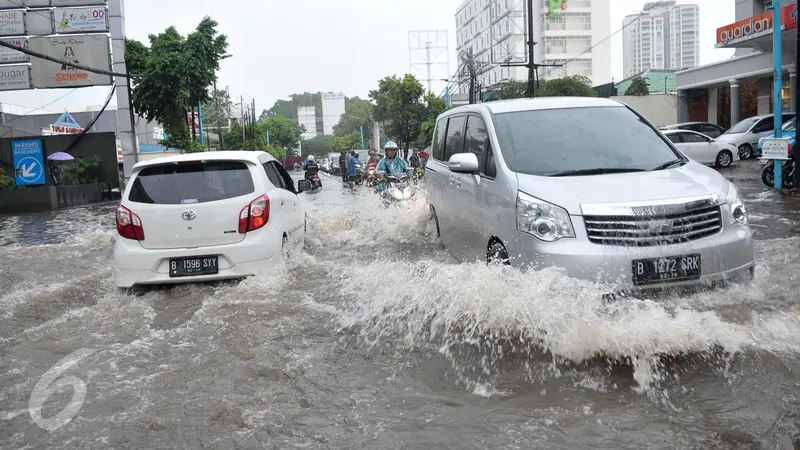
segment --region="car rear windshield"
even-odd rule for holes
[[[625,106],[610,106],[523,111],[496,114],[494,119],[503,156],[513,172],[542,176],[548,176],[567,171],[576,171],[600,169],[616,169],[651,170],[663,164],[676,160],[679,156],[658,132]]]
[[[782,129],[784,131],[794,131],[796,127],[795,122],[795,118],[792,118],[792,119],[788,121],[783,124]]]
[[[162,164],[143,168],[135,178],[128,198],[130,202],[153,204],[189,204],[210,202],[237,197],[253,193],[255,189],[250,171],[246,163],[239,161],[192,161],[178,163]]]
[[[730,128],[725,134],[731,134],[742,133],[747,132],[758,119],[753,117],[751,117],[740,121]]]

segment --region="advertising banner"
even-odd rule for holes
[[[50,6],[50,0],[22,0],[23,5],[27,7],[46,7]],[[19,3],[19,0],[0,0],[0,4],[4,1]]]
[[[108,32],[107,15],[106,7],[93,7],[91,8],[56,8],[53,12],[53,26],[56,33]]]
[[[51,6],[56,7],[61,7],[84,6],[97,6],[106,4],[105,0],[51,0]],[[29,1],[44,1],[42,0],[26,0]]]
[[[21,52],[5,47],[0,47],[0,64],[16,63],[29,61],[29,56]],[[28,42],[27,38],[17,38],[15,39],[0,39],[3,41],[19,47],[28,48]]]
[[[25,35],[25,26],[24,22],[25,18],[25,14],[24,10],[0,10],[0,36],[16,36]]]
[[[32,37],[29,41],[29,48],[33,51],[39,52],[61,60],[100,69],[110,70],[110,58],[109,39],[107,35],[77,35],[75,36],[41,37]],[[36,88],[54,88],[110,85],[112,81],[111,76],[98,74],[39,58],[32,58],[31,65],[32,84]]]
[[[30,65],[7,65],[5,66],[0,66],[0,91],[31,89],[30,72]]]

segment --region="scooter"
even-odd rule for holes
[[[312,190],[317,190],[322,188],[322,185],[321,180],[318,173],[313,173],[306,179],[311,182]]]
[[[794,178],[795,164],[791,152],[789,155],[789,160],[784,160],[782,166],[782,182],[783,188],[788,188],[790,189],[794,187]],[[762,181],[766,186],[771,188],[774,187],[774,160],[769,160],[764,166],[762,173]]]
[[[355,176],[354,181],[355,185],[359,185],[359,186],[363,184],[366,177],[365,170],[364,172],[363,164],[356,164],[355,169]]]
[[[380,192],[381,198],[385,207],[388,207],[392,205],[407,206],[410,200],[414,196],[414,192],[409,183],[409,178],[407,174],[396,176],[387,176],[384,182],[386,184],[385,189]]]

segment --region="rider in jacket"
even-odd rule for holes
[[[310,176],[319,172],[319,167],[315,161],[315,157],[313,155],[309,155],[308,159],[303,166],[303,170],[305,170],[305,179],[310,181]]]
[[[379,161],[377,168],[377,174],[380,179],[382,179],[386,176],[397,176],[405,174],[408,172],[408,167],[406,163],[402,158],[398,157],[398,147],[396,143],[392,141],[390,141],[385,144],[384,150],[386,156]],[[385,183],[381,183],[382,187],[376,186],[376,190],[383,190],[385,187]]]

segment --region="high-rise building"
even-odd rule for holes
[[[337,125],[341,117],[345,111],[345,95],[342,93],[322,93],[321,97],[322,105],[323,134],[328,135],[332,135],[334,126]]]
[[[318,135],[317,131],[316,108],[312,106],[309,107],[301,106],[298,109],[298,124],[306,130],[301,135],[302,140],[308,140],[312,139]]]
[[[642,12],[626,16],[623,21],[623,77],[628,78],[650,69],[663,70],[680,70],[693,68],[699,65],[699,6],[692,4],[678,4],[675,0],[646,3]]]
[[[533,17],[534,61],[539,64],[561,65],[557,67],[540,67],[539,72],[540,79],[551,79],[565,76],[580,75],[588,77],[594,85],[610,82],[612,77],[611,63],[610,26],[610,6],[608,0],[533,0]],[[528,80],[528,73],[526,67],[505,67],[500,64],[507,62],[519,64],[526,62],[527,0],[465,0],[456,11],[457,49],[459,54],[471,51],[481,67],[478,83],[484,86],[490,86],[505,79]]]

